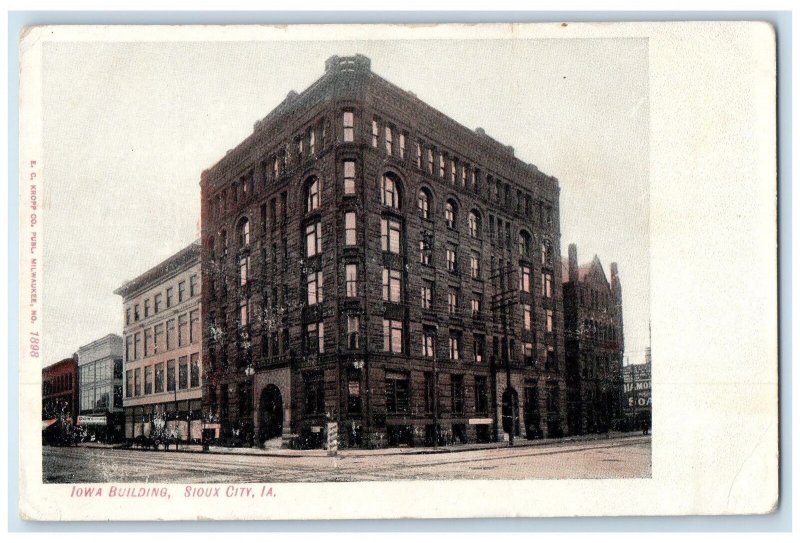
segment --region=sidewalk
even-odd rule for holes
[[[375,449],[341,449],[337,452],[339,457],[360,457],[384,455],[441,454],[482,450],[510,448],[508,444],[503,442],[479,443],[449,445],[434,447],[398,447]],[[308,450],[288,449],[276,447],[264,448],[211,446],[208,451],[203,451],[202,446],[193,444],[180,444],[176,450],[174,445],[170,446],[167,452],[181,452],[187,453],[231,455],[250,455],[270,457],[300,458],[309,457],[327,457],[328,452],[324,449],[312,449]],[[515,448],[543,446],[560,443],[582,443],[614,439],[626,439],[640,437],[645,437],[639,432],[612,432],[605,434],[596,434],[532,440],[516,438],[513,447]],[[111,449],[122,449],[127,448],[116,444],[90,443],[79,443],[79,447]],[[145,450],[132,447],[129,450]],[[157,452],[165,452],[162,448]]]

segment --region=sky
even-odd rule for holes
[[[94,42],[47,42],[43,49],[43,127],[44,167],[42,313],[44,366],[71,355],[80,347],[111,332],[121,334],[123,322],[122,300],[112,291],[199,238],[199,175],[252,132],[253,124],[280,103],[291,89],[300,92],[322,75],[326,58],[360,53],[370,57],[373,71],[469,128],[483,127],[490,137],[514,147],[516,156],[560,180],[561,252],[566,259],[568,243],[577,243],[579,263],[589,262],[596,253],[609,277],[609,263],[617,261],[622,285],[627,364],[643,362],[648,340],[648,322],[650,313],[648,159],[649,126],[647,40],[641,39],[442,40],[402,41]]]

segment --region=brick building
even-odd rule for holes
[[[72,356],[42,369],[42,420],[58,419],[67,424],[77,424],[78,408],[78,393],[77,362]]]
[[[568,262],[563,272],[564,282],[563,289],[565,326],[564,330],[567,374],[569,426],[573,434],[605,432],[615,419],[621,416],[622,398],[622,366],[624,347],[621,288],[616,262],[610,265],[611,277],[609,281],[597,256],[589,263],[578,266],[577,245],[570,244],[568,250]]]
[[[139,276],[127,282],[114,292],[123,298],[125,353],[124,382],[125,438],[130,439],[141,436],[152,437],[159,433],[169,437],[177,436],[181,440],[200,440],[203,428],[202,407],[202,367],[201,358],[202,332],[200,310],[200,243],[195,242]]]
[[[274,438],[295,446],[318,446],[327,421],[338,421],[342,446],[385,446],[453,441],[486,441],[559,435],[567,431],[559,224],[559,188],[557,180],[514,157],[513,149],[458,123],[372,72],[366,56],[329,58],[324,75],[299,95],[292,91],[277,108],[255,124],[253,133],[201,176],[202,249],[205,382],[204,410],[221,421],[222,435],[252,435],[259,444]]]

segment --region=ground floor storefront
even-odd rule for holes
[[[172,402],[156,403],[124,408],[124,436],[126,440],[134,440],[138,438],[147,438],[169,440],[177,440],[181,442],[201,442],[206,430],[206,436],[210,425],[203,419],[201,399]]]

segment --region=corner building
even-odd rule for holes
[[[204,408],[221,421],[222,436],[251,435],[256,444],[268,442],[300,447],[321,446],[327,421],[338,421],[341,446],[371,447],[534,438],[560,435],[567,432],[559,226],[558,180],[515,158],[513,149],[490,138],[481,129],[469,130],[371,71],[369,58],[357,56],[328,59],[324,75],[300,95],[293,92],[255,127],[253,133],[202,176],[202,247],[205,383]]]

